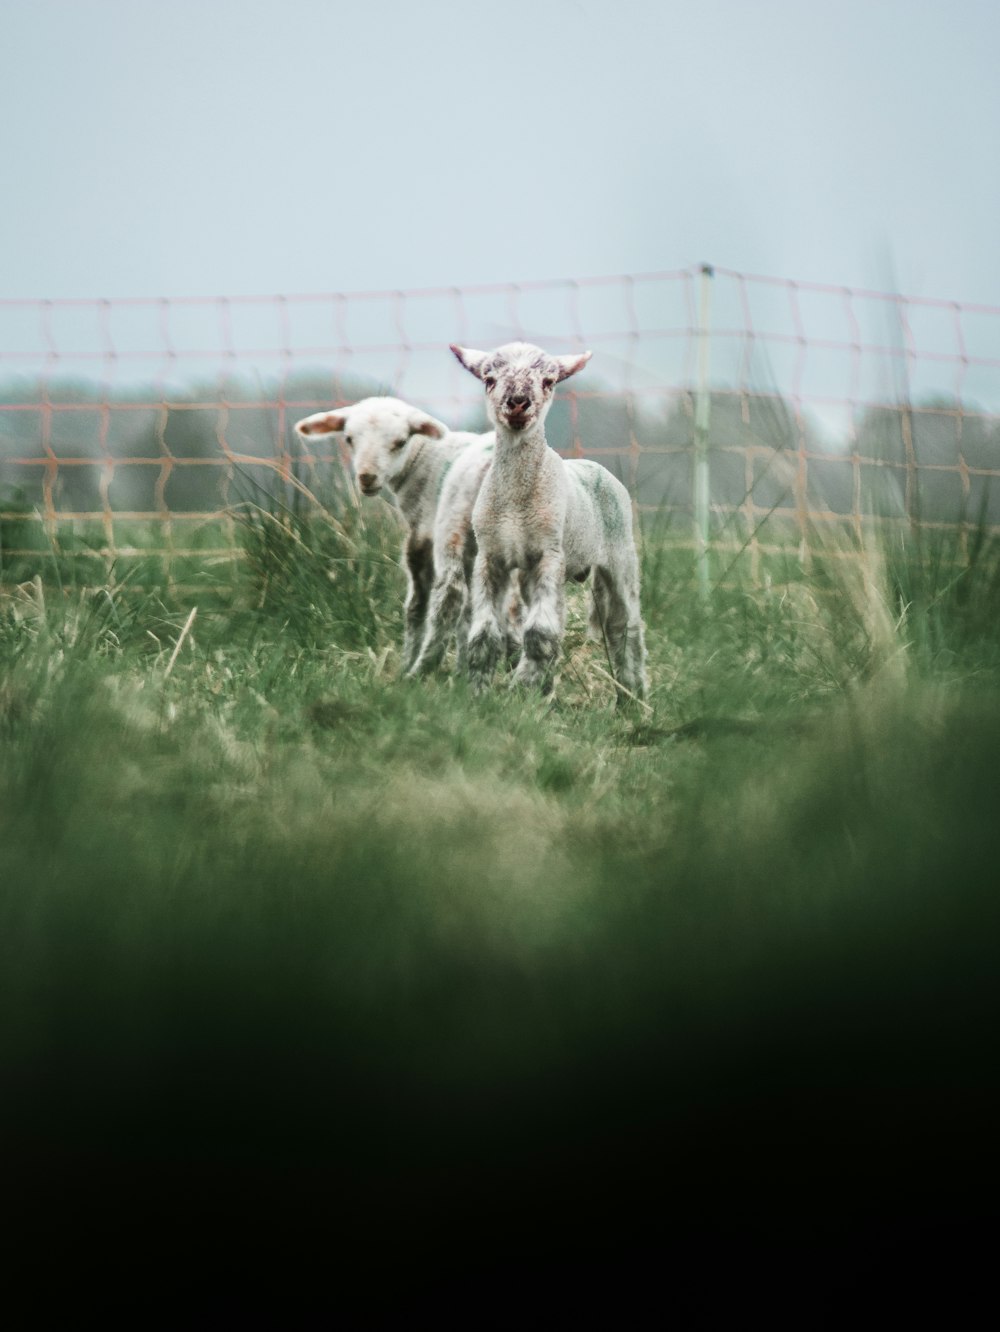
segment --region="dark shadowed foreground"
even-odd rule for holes
[[[983,1286],[997,1196],[997,756],[1000,752],[996,567],[982,554],[966,576],[870,550],[863,577],[844,559],[760,589],[717,590],[710,613],[699,609],[683,561],[648,543],[645,594],[653,710],[616,716],[598,648],[584,644],[582,601],[572,615],[557,708],[503,692],[476,701],[461,684],[397,682],[398,588],[390,537],[376,525],[326,536],[265,524],[249,534],[250,572],[238,586],[209,583],[173,603],[147,590],[24,586],[2,602],[0,828],[3,1207],[17,1241],[7,1255],[41,1311],[56,1297],[142,1324],[182,1311],[190,1322],[269,1310],[277,1323],[418,1314],[477,1324],[627,1312],[642,1299],[691,1326],[726,1309],[778,1309],[797,1291],[800,1318],[858,1306],[863,1286],[877,1280],[886,1308],[961,1301]]]

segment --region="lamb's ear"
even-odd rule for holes
[[[587,351],[583,353],[553,357],[558,367],[557,377],[560,382],[580,371],[591,358],[593,352]]]
[[[346,419],[346,413],[339,411],[318,412],[295,423],[295,431],[301,436],[328,435],[340,432],[345,429]]]
[[[435,439],[442,439],[449,433],[448,428],[441,422],[423,412],[416,409],[411,409],[409,420],[411,434],[419,434]]]
[[[478,378],[482,378],[482,367],[488,356],[486,352],[469,348],[465,348],[452,344],[449,348],[462,365],[467,370]]]

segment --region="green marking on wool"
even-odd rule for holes
[[[611,473],[601,466],[588,460],[584,460],[584,465],[577,468],[574,473],[576,477],[586,490],[594,496],[602,515],[607,531],[616,538],[624,535],[626,529],[624,515],[616,493],[609,487],[609,482],[613,480]]]
[[[453,464],[454,459],[445,459],[438,483],[436,498],[436,503],[440,503],[441,496],[443,491],[443,487],[447,476]]]
[[[611,535],[617,538],[623,537],[625,532],[625,523],[622,509],[617,500],[612,497],[612,503],[601,507],[607,529]]]

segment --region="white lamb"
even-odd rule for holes
[[[413,673],[426,636],[430,645],[419,666],[420,674],[440,661],[457,626],[458,666],[463,669],[468,617],[465,567],[471,567],[475,549],[471,515],[479,486],[492,461],[494,436],[454,431],[422,411],[394,397],[371,397],[341,409],[316,413],[296,422],[295,430],[303,437],[343,433],[361,493],[372,497],[385,490],[394,496],[407,528],[403,554],[409,584],[405,605],[402,670]],[[437,543],[442,549],[440,585],[435,586],[434,546],[438,526]]]
[[[604,468],[589,460],[563,460],[546,443],[544,424],[556,384],[581,370],[592,354],[553,356],[530,344],[512,343],[489,352],[451,346],[461,364],[484,383],[488,415],[496,427],[495,457],[474,505],[473,522],[478,549],[471,582],[472,616],[468,650],[470,679],[477,690],[489,684],[504,643],[504,595],[514,570],[518,571],[525,612],[522,656],[513,680],[549,692],[565,624],[564,584],[568,578],[583,582],[592,573],[591,629],[606,645],[620,705],[631,696],[643,698],[646,692],[644,631],[640,613],[638,561],[632,531],[631,502],[626,488]]]

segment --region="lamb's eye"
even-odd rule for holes
[[[393,451],[398,451],[404,447],[408,441],[408,437],[404,437],[395,441],[394,441],[391,447]]]
[[[483,382],[487,390],[492,390],[496,384],[496,378],[490,375],[486,375]]]
[[[544,378],[542,381],[542,387],[545,392],[550,391],[554,386],[555,381],[551,378]]]
[[[349,448],[353,448],[353,437],[349,436],[345,436],[345,443]]]

